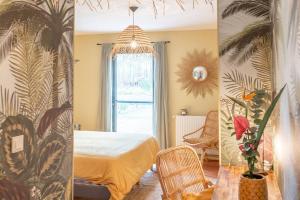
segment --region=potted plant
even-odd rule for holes
[[[239,149],[241,150],[243,158],[247,161],[248,167],[248,171],[241,175],[239,186],[239,199],[241,200],[252,199],[250,200],[263,199],[267,199],[268,197],[267,187],[266,180],[264,176],[255,172],[255,165],[258,161],[259,154],[258,149],[263,134],[266,126],[275,107],[285,87],[285,85],[273,100],[267,100],[271,98],[265,90],[256,90],[248,94],[244,94],[242,99],[232,98],[234,97],[228,97],[233,101],[231,122],[227,124],[233,124],[227,128],[234,130],[233,134],[239,142]],[[240,107],[242,111],[236,114],[236,104]],[[271,103],[266,103],[269,101]]]

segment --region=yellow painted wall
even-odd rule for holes
[[[181,85],[177,81],[177,76],[175,73],[182,58],[185,57],[188,52],[193,52],[196,48],[200,51],[203,49],[213,52],[214,56],[217,56],[217,30],[202,30],[200,31],[183,31],[161,32],[152,32],[148,33],[152,41],[172,41],[168,44],[168,49],[169,75],[168,79],[169,85],[169,117],[170,135],[173,146],[175,143],[175,115],[183,108],[187,108],[191,115],[204,115],[209,111],[218,108],[218,91],[216,90],[213,96],[208,95],[204,100],[202,97],[195,98],[191,95],[187,96],[185,91],[181,90]],[[96,130],[96,124],[98,103],[100,88],[99,71],[101,56],[101,46],[97,46],[96,43],[115,42],[118,34],[101,34],[97,35],[79,35],[75,36],[75,59],[81,60],[75,64],[74,79],[74,123],[80,123],[83,130]]]

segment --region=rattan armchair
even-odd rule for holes
[[[178,146],[169,149],[160,151],[157,157],[156,165],[159,178],[163,192],[162,199],[165,200],[181,200],[183,194],[196,193],[198,194],[208,189],[211,183],[205,179],[205,176],[202,167],[201,163],[197,154],[194,149],[188,146]]]
[[[206,158],[208,149],[209,150],[217,150],[218,152],[219,146],[219,128],[218,111],[211,111],[207,114],[204,126],[197,130],[193,132],[187,134],[183,136],[183,140],[186,145],[190,146],[195,149],[198,155],[200,155],[201,163],[203,163],[203,160]]]

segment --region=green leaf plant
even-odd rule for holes
[[[248,94],[243,95],[242,99],[233,98],[228,96],[231,101],[233,101],[233,105],[231,110],[232,114],[232,118],[228,124],[228,129],[234,129],[232,136],[236,135],[236,139],[240,142],[239,147],[245,160],[247,161],[248,165],[248,172],[244,173],[250,178],[255,178],[254,173],[255,165],[258,161],[259,154],[258,149],[263,133],[275,107],[279,100],[286,86],[286,84],[279,92],[273,100],[269,104],[270,96],[265,89],[256,89]],[[236,114],[236,105],[245,110],[244,115]],[[251,118],[251,120],[248,119]]]

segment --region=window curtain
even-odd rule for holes
[[[104,43],[106,44],[102,44],[101,63],[100,70],[100,78],[101,90],[99,100],[99,104],[98,104],[100,108],[98,110],[97,129],[101,131],[112,131],[112,52],[111,54],[113,45],[110,43]]]
[[[158,42],[154,44],[155,55],[154,56],[154,132],[162,149],[169,147],[168,126],[168,93],[167,68],[168,70],[167,61],[167,51],[165,42]]]

